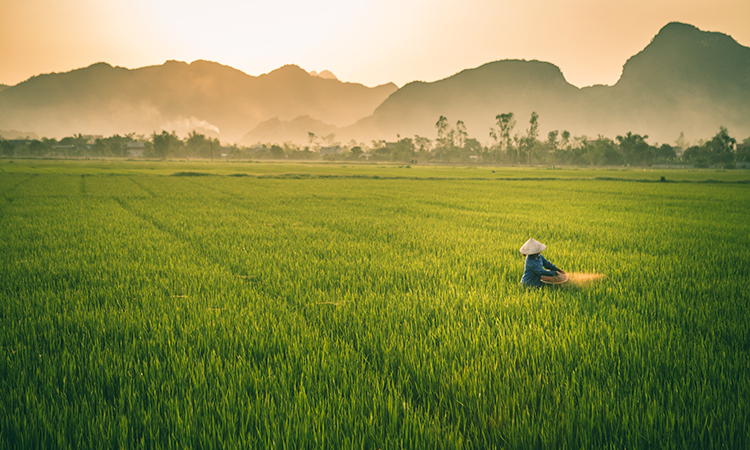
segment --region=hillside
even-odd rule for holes
[[[746,119],[750,114],[750,48],[742,46],[729,36],[719,33],[702,31],[693,26],[679,23],[670,23],[661,30],[644,50],[629,59],[624,66],[622,76],[613,87],[583,89],[588,114],[585,118],[589,129],[598,128],[600,133],[614,134],[632,130],[664,141],[673,140],[683,131],[689,139],[705,138],[716,132],[722,124],[742,137],[750,134],[750,124]]]
[[[275,117],[285,121],[299,116],[308,115],[338,126],[348,125],[370,114],[390,94],[397,89],[395,85],[389,84],[371,88],[355,83],[345,83],[329,77],[313,76],[297,66],[289,65],[257,77],[251,76],[230,67],[207,61],[196,61],[190,64],[176,61],[169,61],[162,65],[131,70],[102,63],[65,73],[40,75],[0,92],[0,129],[31,129],[43,136],[58,136],[80,133],[86,134],[145,133],[163,129],[185,134],[193,129],[213,135],[220,135],[223,140],[235,141],[260,123]]]
[[[742,46],[727,35],[702,31],[690,25],[671,23],[664,27],[644,50],[626,61],[620,80],[613,86],[597,86],[580,89],[567,83],[559,68],[549,63],[534,61],[497,61],[430,83],[418,82],[410,83],[390,96],[371,116],[338,132],[342,138],[370,139],[380,137],[387,139],[418,134],[432,138],[436,135],[434,125],[440,115],[445,115],[453,126],[458,119],[465,122],[470,135],[486,142],[496,114],[514,111],[518,122],[515,131],[523,134],[531,111],[539,112],[542,136],[552,129],[568,130],[577,135],[595,136],[602,134],[612,137],[630,131],[650,135],[652,141],[673,142],[683,131],[688,139],[705,138],[715,133],[722,124],[736,135],[750,136],[750,123],[746,119],[750,114],[750,48]]]
[[[465,123],[469,134],[483,140],[488,139],[489,128],[493,126],[495,116],[500,113],[515,112],[520,128],[534,110],[545,119],[565,123],[567,119],[566,109],[576,106],[578,89],[565,80],[559,68],[549,63],[536,61],[505,60],[489,63],[477,68],[466,70],[446,79],[430,83],[416,82],[408,84],[392,95],[369,117],[342,131],[341,135],[394,138],[396,134],[407,135],[417,134],[432,137],[435,133],[435,124],[440,115],[445,115],[453,126],[460,119]]]
[[[263,122],[249,132],[240,140],[240,144],[249,146],[258,143],[278,143],[291,142],[300,145],[308,142],[309,138],[308,133],[312,132],[318,137],[323,137],[337,132],[337,127],[323,123],[307,115],[298,117],[290,121],[282,121],[276,118]]]
[[[458,119],[464,122],[470,136],[489,143],[489,131],[499,113],[515,112],[517,133],[524,133],[532,110],[540,114],[540,138],[551,130],[567,130],[576,135],[616,137],[629,131],[650,136],[650,142],[673,142],[683,131],[687,140],[711,137],[723,124],[740,140],[750,134],[750,50],[725,34],[702,31],[691,25],[671,22],[659,31],[648,46],[625,62],[620,80],[615,85],[578,88],[567,82],[559,67],[547,62],[516,60],[494,61],[434,82],[415,81],[398,90],[393,83],[371,88],[359,84],[341,82],[329,71],[309,73],[292,64],[256,77],[214,62],[198,61],[189,64],[171,60],[162,65],[130,70],[101,63],[67,73],[39,75],[13,87],[0,87],[0,129],[30,130],[40,136],[57,137],[75,133],[107,135],[132,132],[146,134],[163,129],[184,135],[193,129],[232,142],[306,142],[308,131],[320,136],[335,133],[338,140],[367,142],[373,139],[395,140],[398,135],[435,137],[434,125],[442,114],[453,127]]]
[[[11,130],[4,130],[0,129],[0,139],[14,140],[19,139],[39,139],[39,137],[36,133],[27,131]]]

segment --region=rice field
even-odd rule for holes
[[[0,160],[0,448],[372,448],[520,449],[535,448],[748,448],[750,444],[750,294],[750,173],[745,171],[611,170],[430,166],[165,162]],[[519,287],[524,262],[517,249],[531,236],[547,244],[546,258],[573,275],[562,287],[531,291]]]

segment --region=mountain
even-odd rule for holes
[[[31,129],[43,136],[62,136],[77,133],[107,135],[132,132],[147,134],[164,129],[184,134],[192,130],[214,135],[220,134],[222,140],[236,141],[250,129],[271,118],[287,120],[306,115],[339,126],[350,124],[370,114],[389,95],[397,89],[396,85],[388,84],[370,88],[360,84],[341,82],[335,79],[311,75],[297,66],[287,65],[264,75],[253,77],[230,67],[207,61],[184,62],[168,61],[162,65],[130,70],[101,63],[69,72],[41,75],[0,91],[0,129]]]
[[[39,139],[39,136],[32,132],[23,131],[15,130],[0,130],[0,139],[16,140],[17,139]]]
[[[292,142],[298,144],[303,144],[309,140],[308,132],[311,132],[321,138],[337,131],[337,127],[322,122],[314,119],[308,115],[298,117],[290,121],[282,121],[276,118],[263,122],[249,132],[240,140],[240,144],[248,146],[258,143],[275,143],[280,144],[284,142]]]
[[[323,70],[322,72],[318,73],[314,71],[310,71],[310,75],[315,76],[326,79],[331,79],[338,80],[338,78],[331,72],[327,70]]]
[[[521,133],[527,128],[531,110],[540,114],[541,138],[550,130],[568,130],[577,135],[595,136],[602,134],[611,137],[630,131],[649,135],[652,142],[673,142],[682,131],[688,139],[707,138],[716,133],[721,125],[727,126],[734,135],[750,136],[750,77],[750,48],[742,46],[727,35],[702,31],[690,25],[671,23],[662,28],[646,48],[625,63],[620,80],[613,86],[596,86],[580,89],[566,82],[560,69],[550,63],[510,60],[493,62],[432,83],[416,82],[408,84],[394,93],[371,116],[336,132],[340,138],[373,139],[378,138],[395,139],[397,134],[408,136],[416,134],[433,138],[436,133],[434,126],[440,116],[446,116],[452,126],[459,120],[464,121],[470,135],[487,142],[496,114],[514,112],[517,120],[516,132]]]
[[[577,103],[579,90],[565,80],[559,68],[547,62],[514,60],[506,60],[489,63],[474,69],[465,70],[448,78],[430,83],[420,81],[407,84],[388,98],[375,111],[373,115],[341,131],[342,135],[365,136],[369,139],[379,136],[389,139],[395,138],[396,133],[406,136],[417,134],[429,137],[435,136],[435,124],[440,116],[444,114],[452,126],[460,119],[465,123],[469,135],[484,140],[488,139],[489,128],[494,125],[495,115],[513,111],[520,126],[534,110],[545,120],[560,123],[569,123],[568,109]]]
[[[597,126],[601,133],[612,134],[632,131],[647,134],[662,141],[672,141],[683,131],[688,139],[707,138],[716,133],[721,125],[742,136],[750,135],[750,124],[746,119],[750,114],[750,48],[742,46],[728,35],[714,32],[704,32],[693,26],[680,23],[670,23],[659,31],[648,46],[625,63],[621,77],[614,86],[587,88],[582,90],[587,108],[585,119],[590,128]]]
[[[515,112],[517,123],[514,132],[524,134],[532,111],[539,113],[540,139],[550,130],[567,130],[576,135],[613,137],[630,132],[649,135],[651,143],[673,142],[683,131],[687,140],[712,137],[723,124],[739,139],[750,135],[750,56],[750,48],[742,46],[726,34],[702,31],[691,25],[671,22],[661,29],[648,46],[625,62],[620,80],[614,85],[579,88],[567,82],[559,68],[549,62],[510,60],[492,62],[434,82],[415,81],[398,90],[392,83],[371,88],[358,84],[340,82],[331,72],[309,73],[292,64],[256,77],[214,62],[198,61],[189,64],[170,60],[162,65],[130,70],[101,63],[67,73],[40,75],[12,87],[0,87],[0,129],[30,130],[42,136],[53,137],[74,134],[150,133],[164,129],[184,135],[193,129],[229,141],[306,143],[308,131],[320,136],[335,133],[339,141],[380,139],[395,140],[398,135],[436,137],[435,123],[442,114],[452,126],[463,120],[470,136],[486,143],[497,114]]]

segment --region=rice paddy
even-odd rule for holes
[[[0,448],[503,448],[747,448],[750,444],[750,305],[750,173],[741,171],[600,170],[482,167],[164,162],[0,160]],[[545,257],[570,274],[569,283],[532,292],[519,286],[524,261],[517,249],[531,236],[546,244]]]

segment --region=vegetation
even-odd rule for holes
[[[0,160],[0,375],[0,448],[596,448],[746,448],[750,445],[748,293],[750,184],[745,171],[566,170],[405,165],[235,163],[136,161]],[[549,245],[544,255],[566,271],[604,274],[598,282],[530,292],[519,287],[523,264],[517,248],[531,235]]]
[[[108,138],[79,135],[62,139],[28,139],[0,141],[2,154],[6,157],[127,157],[203,159],[299,160],[358,161],[424,162],[527,165],[542,164],[588,166],[638,166],[649,167],[656,164],[687,165],[703,168],[714,167],[731,169],[742,163],[750,162],[750,136],[741,143],[729,135],[727,128],[722,127],[712,139],[689,146],[681,134],[674,144],[648,144],[648,137],[628,132],[613,139],[602,136],[591,138],[584,136],[573,137],[568,130],[548,132],[546,140],[539,140],[540,117],[534,111],[531,115],[528,129],[521,135],[513,132],[517,122],[513,112],[496,115],[496,127],[489,128],[491,143],[487,147],[468,134],[464,122],[459,119],[453,128],[445,116],[440,116],[435,125],[437,135],[435,141],[419,136],[400,138],[394,142],[377,140],[368,145],[353,140],[344,145],[337,141],[334,133],[320,137],[308,131],[308,143],[303,148],[288,141],[282,144],[260,143],[252,147],[222,146],[218,139],[193,131],[183,140],[174,132],[153,133],[149,138],[132,134],[124,136],[116,135]]]

